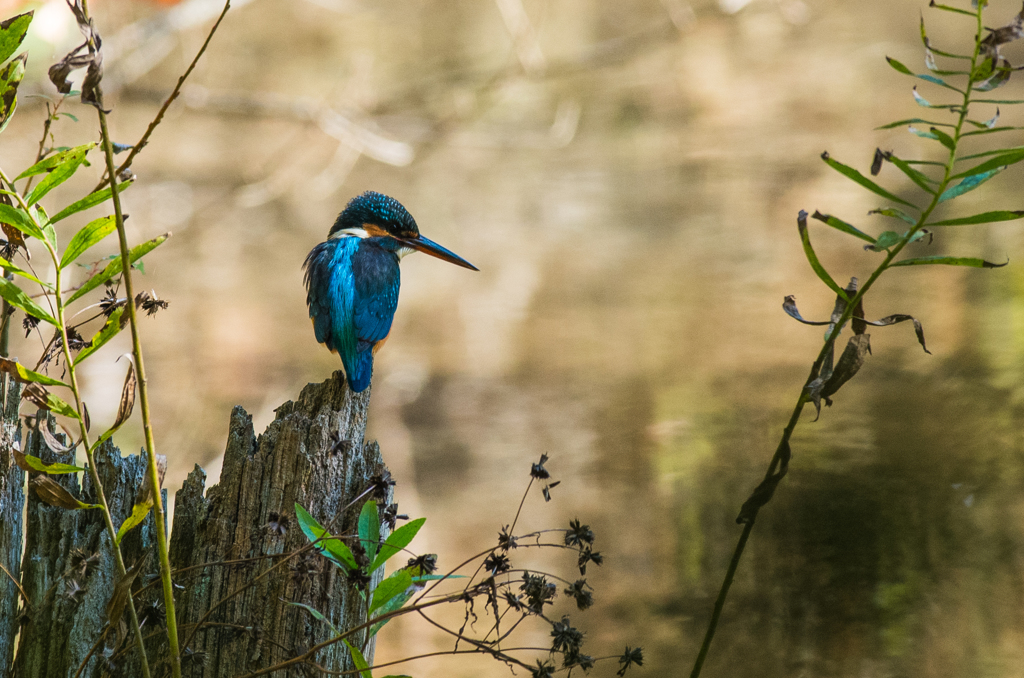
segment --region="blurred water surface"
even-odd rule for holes
[[[562,526],[577,516],[594,527],[606,564],[587,573],[598,603],[586,615],[558,606],[585,629],[592,654],[617,654],[625,644],[644,646],[647,676],[686,676],[739,530],[734,516],[765,468],[821,341],[821,330],[795,324],[779,308],[784,295],[795,294],[805,317],[827,317],[833,301],[805,262],[794,223],[798,209],[829,211],[875,233],[894,226],[866,213],[880,204],[818,160],[823,149],[866,172],[875,145],[909,156],[940,156],[936,143],[877,125],[918,115],[907,80],[886,66],[886,54],[923,69],[918,21],[923,10],[936,43],[963,50],[970,21],[914,3],[760,0],[744,2],[403,0],[253,0],[232,10],[181,99],[134,166],[141,180],[125,196],[133,241],[173,230],[174,238],[149,258],[141,285],[170,300],[171,308],[146,321],[144,335],[159,449],[170,457],[169,485],[174,489],[196,462],[216,470],[231,405],[242,404],[265,426],[278,405],[341,365],[313,341],[299,266],[350,197],[369,188],[396,196],[411,210],[424,233],[478,265],[477,274],[422,256],[405,259],[400,306],[388,345],[377,357],[370,427],[396,477],[401,511],[429,519],[416,547],[441,554],[442,568],[484,549],[513,517],[533,463],[545,452],[559,485],[547,504],[535,493],[523,508],[522,529]],[[922,319],[932,356],[923,354],[907,324],[872,331],[873,357],[816,424],[807,413],[794,439],[792,469],[754,530],[704,676],[1024,676],[1024,388],[1024,236],[1014,223],[1002,227],[943,231],[918,254],[953,253],[1012,263],[1000,271],[896,270],[882,279],[868,303],[868,316],[911,313]],[[211,17],[170,33],[145,22],[162,8],[142,3],[93,1],[113,54],[107,64],[115,137],[128,144],[138,136],[205,36]],[[122,345],[87,363],[86,393],[95,422],[112,420],[123,376]],[[817,251],[837,279],[867,275],[878,258],[849,237],[812,225]],[[41,131],[40,101],[27,99],[0,144],[6,170],[32,162]],[[384,630],[378,661],[451,647],[414,620]],[[39,90],[49,61],[75,40],[51,2],[30,47]],[[1010,170],[954,207],[956,214],[1020,207],[1021,172]],[[494,662],[443,658],[399,668],[416,676],[504,675]],[[60,145],[94,138],[90,112],[68,103],[83,122],[61,121],[55,130]],[[514,553],[517,567],[553,567],[571,578],[575,563]],[[988,12],[993,27],[1008,22],[1020,5],[998,0]],[[881,177],[897,192],[912,197],[916,188],[887,166]],[[122,435],[122,450],[137,449],[142,435],[137,428]],[[91,175],[55,198],[66,201],[97,179]],[[16,348],[34,363],[39,341],[30,338]],[[1021,112],[1005,108],[1002,120],[1022,125]],[[999,143],[1021,146],[1023,134],[1010,131]],[[543,629],[523,644],[549,644]]]

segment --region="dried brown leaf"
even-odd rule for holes
[[[41,475],[32,479],[29,484],[34,490],[39,499],[50,505],[72,510],[95,508],[96,505],[83,503],[62,486],[45,475]]]
[[[137,381],[134,364],[133,362],[129,361],[129,365],[122,391],[116,418],[114,423],[111,429],[117,429],[131,416],[136,399]]]
[[[144,556],[137,561],[121,578],[116,584],[113,595],[108,603],[106,610],[109,625],[118,627],[118,636],[123,639],[123,627],[119,625],[131,591],[131,586],[140,573],[147,558]]]

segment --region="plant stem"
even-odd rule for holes
[[[169,645],[169,658],[173,678],[181,678],[181,671],[173,586],[168,550],[165,521],[149,403],[148,384],[146,375],[140,338],[131,271],[130,251],[128,246],[121,203],[117,184],[113,150],[105,113],[101,107],[97,107],[107,168],[110,177],[111,195],[114,207],[122,267],[122,278],[127,298],[126,306],[129,317],[141,413],[144,427],[149,479],[154,499],[153,510],[157,534],[157,546],[166,615],[167,636]]]
[[[982,18],[984,3],[977,3],[975,48],[972,56],[967,85],[963,93],[963,101],[952,137],[953,141],[945,167],[943,178],[936,189],[929,204],[918,218],[915,224],[896,245],[889,249],[885,258],[846,305],[840,317],[829,334],[813,364],[805,385],[817,377],[828,354],[833,350],[835,342],[845,324],[850,321],[855,310],[866,293],[902,250],[927,223],[928,219],[940,202],[940,198],[949,185],[967,115],[974,84],[974,74],[980,52],[983,29]],[[734,577],[760,508],[755,506],[750,513],[739,539],[722,584],[702,644],[691,673],[691,678],[699,677],[708,654]],[[766,478],[773,475],[780,462],[808,398],[806,390],[802,389],[789,421],[767,471]]]

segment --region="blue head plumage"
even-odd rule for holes
[[[421,251],[463,267],[477,270],[474,266],[457,255],[422,236],[412,215],[394,198],[370,191],[353,198],[331,228],[328,241],[315,246],[304,262],[308,309],[317,341],[340,355],[350,387],[356,393],[364,390],[370,385],[374,355],[387,339],[397,305],[400,283],[399,259],[411,251]]]

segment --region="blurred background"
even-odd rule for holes
[[[644,646],[646,676],[687,676],[736,538],[738,508],[762,476],[821,341],[821,329],[798,325],[780,310],[783,296],[794,293],[805,317],[824,319],[835,299],[806,264],[796,230],[796,211],[821,209],[874,233],[899,227],[867,212],[880,202],[820,162],[822,150],[866,172],[876,145],[905,157],[941,158],[938,144],[880,124],[924,114],[911,97],[912,82],[885,65],[887,55],[923,71],[919,13],[942,50],[969,50],[971,20],[911,2],[812,0],[233,0],[233,6],[186,88],[133,167],[140,180],[124,195],[133,243],[172,231],[136,284],[170,301],[170,309],[144,321],[144,338],[159,451],[170,458],[167,484],[173,492],[197,462],[217,476],[231,406],[244,405],[262,431],[278,406],[341,365],[312,338],[299,266],[351,197],[369,188],[395,196],[414,214],[423,233],[478,265],[478,274],[421,255],[404,259],[401,298],[390,340],[376,361],[370,428],[396,478],[400,511],[428,519],[414,547],[439,554],[442,569],[490,545],[514,515],[532,464],[544,453],[558,485],[549,504],[534,492],[516,531],[564,526],[576,516],[593,527],[606,565],[587,571],[597,604],[583,615],[562,601],[555,609],[586,630],[591,655],[619,654],[625,645]],[[1010,224],[943,230],[912,253],[976,256],[1011,264],[1001,270],[896,270],[882,278],[866,304],[869,317],[908,312],[922,319],[932,356],[922,353],[909,325],[873,329],[873,356],[816,424],[808,412],[794,437],[791,471],[753,533],[706,669],[706,676],[1024,676],[1024,229]],[[223,3],[91,0],[106,51],[104,87],[116,141],[134,144],[202,43]],[[0,141],[0,157],[7,172],[31,165],[40,146],[45,98],[57,97],[45,70],[82,40],[63,1],[0,3],[5,15],[36,8],[19,111]],[[92,420],[103,427],[115,418],[127,334],[82,367]],[[812,222],[816,251],[837,280],[867,275],[880,258],[853,239]],[[945,216],[1022,207],[1019,165],[947,208]],[[382,632],[378,662],[451,647],[448,640],[412,619]],[[442,657],[398,668],[419,677],[506,675],[494,661]],[[70,99],[52,130],[57,146],[97,139],[94,112]],[[100,176],[95,164],[47,199],[59,207],[87,192]],[[573,579],[574,562],[516,552],[515,565],[552,568]],[[33,365],[41,350],[39,336],[18,334],[13,353]],[[888,165],[880,178],[901,196],[920,197],[914,186]],[[118,435],[121,450],[136,451],[143,442],[138,417]],[[1020,5],[995,0],[986,25],[1008,24]],[[1021,146],[1024,133],[1009,130],[971,147]],[[1023,125],[1022,112],[1004,106],[1001,123]],[[547,631],[538,628],[522,645],[548,645]],[[1021,98],[1020,74],[998,95]],[[921,95],[944,103],[944,93],[922,82]],[[102,214],[104,207],[69,221],[68,230]],[[1010,46],[1010,62],[1023,62],[1020,46]],[[613,676],[614,661],[591,674]]]

